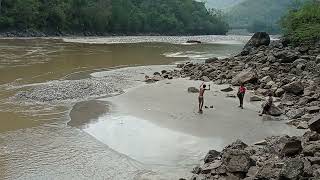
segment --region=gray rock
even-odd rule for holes
[[[286,115],[288,117],[291,119],[296,119],[301,117],[305,114],[305,110],[304,108],[300,108],[298,109],[293,109],[287,112]]]
[[[232,94],[227,94],[226,97],[231,98],[236,98],[236,95]]]
[[[228,88],[221,89],[222,92],[232,92],[233,90],[233,88],[232,87],[228,87]]]
[[[303,150],[303,154],[307,156],[315,156],[313,155],[317,152],[320,152],[320,142],[319,140],[317,141],[311,141],[305,144],[304,143]]]
[[[264,77],[259,81],[263,83],[267,83],[273,80],[272,79],[270,76],[266,76]]]
[[[312,106],[310,107],[306,107],[306,111],[311,114],[316,113],[320,111],[320,107],[316,106]]]
[[[223,154],[222,158],[223,162],[225,165],[228,172],[248,172],[249,168],[253,165],[251,160],[250,157],[249,153],[243,150],[240,150],[230,149],[226,151]]]
[[[214,57],[212,58],[207,59],[206,58],[205,63],[213,63],[219,60],[218,58]]]
[[[252,95],[250,98],[250,101],[263,101],[264,99],[264,98],[256,95]]]
[[[200,174],[202,170],[200,166],[196,166],[195,168],[192,169],[194,170],[190,171],[194,174]]]
[[[215,150],[210,150],[204,159],[204,162],[207,163],[214,161],[219,155],[220,157],[220,152],[219,152]]]
[[[303,121],[299,123],[297,127],[297,129],[308,129],[308,123]]]
[[[162,76],[156,75],[151,78],[155,81],[160,81],[164,78],[160,77]]]
[[[284,118],[278,117],[277,117],[269,115],[263,115],[262,120],[265,121],[282,121],[283,119]]]
[[[150,83],[155,83],[157,81],[151,78],[149,78],[147,79],[143,82]]]
[[[301,175],[303,173],[304,165],[303,161],[299,158],[293,158],[295,159],[290,159],[285,162],[285,164],[280,173],[280,178],[288,179],[292,179],[293,180],[298,179],[299,175]]]
[[[243,150],[249,146],[242,141],[238,139],[236,141],[226,147],[224,150],[232,149]]]
[[[259,145],[257,146],[263,145],[267,145],[267,141],[265,140],[260,141],[253,144],[255,145]]]
[[[201,173],[203,174],[207,174],[211,172],[211,171],[216,169],[220,167],[222,165],[222,161],[220,160],[215,160],[212,162],[204,164],[201,168],[202,169]]]
[[[268,94],[270,91],[271,90],[265,89],[260,88],[255,91],[257,94],[264,95],[264,96]]]
[[[295,81],[293,82],[288,84],[282,87],[286,92],[292,93],[296,95],[300,95],[303,94],[304,90],[304,88],[303,84],[299,81]]]
[[[273,163],[268,163],[266,164],[261,167],[259,167],[258,171],[255,177],[257,179],[278,179],[279,173],[280,175],[280,170],[279,168],[275,168]]]
[[[284,51],[275,52],[274,55],[276,58],[280,59],[280,62],[283,63],[293,63],[297,58],[298,60],[299,54],[299,53],[294,51],[288,50],[282,50]]]
[[[282,112],[280,108],[274,105],[272,105],[269,110],[269,115],[274,116],[278,116],[282,115]]]
[[[186,43],[190,43],[201,44],[203,42],[196,40],[187,40]]]
[[[255,177],[258,172],[258,167],[257,166],[253,166],[249,168],[247,175],[249,177]]]
[[[203,76],[201,79],[205,82],[210,82],[211,81],[210,78],[206,77],[208,76]]]
[[[275,96],[277,97],[281,97],[285,92],[286,91],[282,88],[278,88],[275,92]]]
[[[177,67],[178,68],[182,68],[186,65],[184,64],[177,64],[176,68]]]
[[[311,163],[311,165],[318,164],[316,165],[320,165],[320,157],[308,157],[308,159]]]
[[[232,79],[232,85],[240,85],[242,83],[253,83],[257,82],[258,78],[256,71],[252,69],[248,69],[244,70],[237,75]]]
[[[199,89],[198,89],[194,87],[189,87],[187,91],[190,93],[199,93]]]
[[[320,56],[319,54],[316,58],[316,63],[319,64],[320,62]]]
[[[315,116],[317,117],[312,118],[309,122],[309,127],[312,131],[316,131],[316,132],[320,133],[320,115]]]
[[[299,139],[295,138],[291,138],[288,142],[287,141],[281,151],[281,155],[286,156],[294,156],[300,153],[301,151],[302,153],[302,148],[301,141]]]

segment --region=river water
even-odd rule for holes
[[[113,100],[115,96],[133,91],[132,97],[138,97],[134,89],[144,85],[141,81],[145,75],[165,69],[173,69],[176,62],[191,61],[201,62],[208,57],[226,57],[239,52],[249,37],[243,36],[207,36],[185,37],[160,37],[151,37],[70,38],[24,39],[0,39],[0,179],[174,179],[188,174],[188,170],[195,165],[198,161],[209,148],[221,148],[226,140],[212,141],[216,135],[211,133],[202,134],[197,131],[182,131],[167,125],[159,124],[157,118],[153,119],[152,116],[160,117],[159,112],[145,118],[134,113],[145,114],[136,107],[137,111],[125,111],[136,105],[128,103],[125,107],[123,102],[130,102],[134,100],[125,98]],[[202,40],[203,44],[185,44],[188,39]],[[149,102],[147,96],[141,98],[141,102]],[[176,143],[181,143],[178,148],[172,148]],[[284,132],[292,132],[285,128]],[[172,114],[167,117],[180,115]],[[274,134],[268,131],[267,135]],[[167,105],[162,102],[163,107]]]

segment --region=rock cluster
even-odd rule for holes
[[[276,110],[280,109],[281,113],[285,115],[283,119],[289,119],[288,124],[304,129],[307,128],[306,124],[320,112],[320,43],[310,46],[288,47],[281,40],[269,42],[268,37],[265,33],[260,33],[252,38],[245,47],[242,52],[235,56],[223,59],[211,58],[204,63],[195,64],[193,63],[179,64],[180,71],[167,72],[174,77],[188,77],[193,80],[213,81],[218,84],[226,84],[237,85],[244,83],[249,90],[254,90],[254,97],[249,98],[253,101],[262,101],[270,92],[274,95],[280,103]]]
[[[239,140],[224,148],[221,153],[213,150],[209,151],[202,164],[194,168],[192,172],[194,175],[190,180],[238,180],[242,179],[249,180],[320,180],[320,85],[320,43],[311,46],[289,47],[283,41],[278,41],[270,42],[270,38],[264,33],[257,33],[247,44],[239,55],[233,57],[222,59],[211,58],[211,59],[202,64],[187,63],[183,65],[178,65],[181,69],[179,73],[174,74],[183,77],[190,77],[190,79],[201,80],[208,77],[211,81],[221,84],[227,84],[238,85],[242,83],[246,84],[247,88],[255,91],[250,101],[262,101],[267,94],[273,93],[280,105],[272,107],[272,116],[264,116],[263,119],[267,119],[276,120],[272,117],[283,114],[289,119],[288,123],[302,129],[310,129],[303,136],[299,137],[280,136],[274,137],[269,137],[262,141],[249,146]],[[276,117],[277,120],[281,120],[281,117]]]
[[[308,131],[301,137],[291,137],[287,136],[279,137],[271,137],[264,140],[253,145],[249,146],[239,140],[224,148],[221,153],[213,150],[209,151],[202,164],[194,168],[192,172],[194,174],[190,180],[238,180],[242,179],[249,180],[267,180],[271,179],[288,180],[320,180],[320,134],[315,131]]]

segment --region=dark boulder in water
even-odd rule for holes
[[[245,46],[244,50],[245,49],[252,47],[259,47],[263,45],[268,46],[269,46],[270,42],[271,42],[269,34],[268,34],[265,32],[256,32],[251,38]]]
[[[189,40],[185,43],[194,43],[201,44],[203,42],[196,40]]]

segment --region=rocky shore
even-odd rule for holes
[[[275,104],[269,113],[262,118],[264,120],[283,120],[289,125],[295,126],[300,129],[310,129],[301,137],[270,137],[254,145],[249,146],[240,141],[238,141],[225,148],[221,153],[214,150],[210,151],[204,160],[203,164],[193,170],[194,176],[191,180],[234,179],[291,179],[289,180],[301,179],[320,180],[320,83],[320,43],[309,45],[302,45],[298,47],[291,47],[283,40],[271,42],[268,34],[259,32],[255,34],[245,46],[242,52],[233,57],[223,59],[213,58],[207,59],[204,63],[194,64],[192,63],[180,64],[177,67],[181,69],[169,72],[155,73],[155,77],[150,79],[158,80],[162,78],[182,77],[186,78],[188,77],[192,80],[201,80],[207,82],[214,82],[218,84],[231,84],[230,88],[223,91],[232,91],[233,87],[238,85],[243,82],[248,89],[255,93],[250,98],[251,101],[263,101],[265,96],[271,92],[275,98]]]

